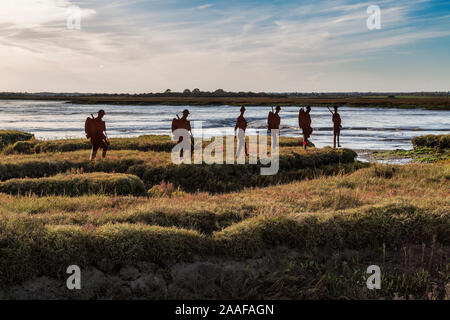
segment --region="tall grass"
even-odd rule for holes
[[[26,141],[30,140],[34,138],[34,135],[20,131],[8,130],[0,130],[0,150],[1,150],[7,146],[15,143],[19,141]]]
[[[138,177],[132,175],[116,174],[92,173],[90,174],[58,175],[53,177],[34,179],[30,178],[20,179],[12,179],[4,182],[0,182],[0,192],[10,194],[34,194],[42,196],[49,195],[61,195],[78,196],[86,194],[135,195],[141,195],[145,193],[145,187],[143,183]]]

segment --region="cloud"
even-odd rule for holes
[[[209,8],[213,6],[213,4],[207,3],[209,4],[205,4],[203,5],[197,6],[197,9],[201,10]]]
[[[66,91],[154,91],[170,88],[198,87],[213,90],[214,86],[237,90],[272,90],[288,91],[296,88],[313,91],[315,85],[325,85],[321,77],[336,78],[339,71],[332,75],[329,70],[344,64],[357,66],[361,61],[406,44],[414,44],[427,39],[435,39],[449,36],[448,13],[425,15],[423,9],[427,2],[414,0],[377,0],[382,10],[382,30],[369,31],[366,26],[368,2],[322,1],[304,4],[294,1],[276,5],[264,1],[257,4],[231,1],[226,4],[211,2],[196,6],[190,1],[115,1],[97,0],[81,2],[62,0],[3,0],[0,4],[0,45],[3,51],[15,52],[2,57],[0,66],[16,73],[13,77],[3,76],[0,84],[9,88],[22,85],[31,88],[43,86],[63,86]],[[82,11],[81,30],[66,30],[67,8],[77,3]],[[47,82],[32,83],[18,78],[21,73],[24,79],[47,68],[52,75]],[[346,86],[360,85],[357,79]],[[17,79],[16,85],[6,79]]]

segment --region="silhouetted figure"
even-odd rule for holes
[[[248,156],[248,152],[246,143],[245,138],[245,133],[247,126],[247,122],[245,118],[244,119],[244,114],[246,110],[244,106],[242,106],[240,110],[241,114],[240,115],[237,119],[235,127],[235,131],[237,131],[238,142],[236,156],[238,159],[240,155],[243,148],[245,151],[245,155]]]
[[[172,122],[172,132],[173,132],[178,129],[184,129],[190,132],[191,136],[191,147],[193,150],[192,136],[192,132],[190,122],[187,118],[190,113],[186,108],[183,112],[183,114],[182,118],[179,118],[177,114],[177,118],[174,118]],[[183,149],[181,149],[180,152],[180,158],[183,158]],[[179,137],[178,143],[182,142],[183,140],[183,136]]]
[[[333,148],[336,148],[336,139],[338,147],[341,147],[340,142],[340,132],[342,127],[341,122],[341,118],[338,112],[338,106],[334,106],[334,113],[332,113],[333,129]]]
[[[302,130],[303,136],[303,147],[306,151],[308,140],[313,131],[311,125],[311,118],[310,114],[311,108],[309,105],[306,109],[306,113],[303,108],[300,109],[298,118],[299,122],[299,126]]]
[[[106,133],[106,123],[102,120],[105,114],[105,110],[99,110],[97,118],[91,117],[93,118],[87,118],[85,125],[86,138],[90,138],[92,147],[90,159],[91,161],[95,159],[99,148],[103,149],[102,157],[105,159],[108,147],[110,144],[107,138]]]
[[[278,134],[279,136],[280,120],[281,120],[279,114],[281,108],[282,107],[278,106],[276,107],[276,111],[274,114],[273,110],[273,108],[271,112],[269,112],[268,119],[268,130],[270,131],[271,135],[271,148],[274,149],[278,147],[276,143],[278,139],[277,138]]]
[[[268,130],[270,131],[273,129],[279,129],[280,125],[280,118],[279,113],[281,109],[280,105],[276,107],[276,111],[274,114],[273,109],[273,107],[271,112],[269,112],[268,121]]]

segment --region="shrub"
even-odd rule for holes
[[[25,132],[8,130],[0,130],[0,150],[9,145],[19,141],[26,141],[30,140],[34,138],[34,135]]]
[[[181,189],[180,191],[180,187],[176,188],[174,187],[173,183],[167,183],[163,180],[159,185],[156,185],[151,188],[148,192],[149,195],[153,197],[161,197],[168,196],[166,197],[179,196],[184,196],[185,194]]]
[[[397,170],[395,166],[385,165],[381,165],[377,164],[372,167],[372,176],[381,178],[390,179],[394,176]]]
[[[41,178],[33,179],[29,178],[21,179],[13,179],[0,183],[0,192],[4,193],[13,194],[59,195],[76,196],[87,194],[131,195],[142,195],[145,191],[145,187],[142,181],[137,177],[133,175],[117,174],[93,173],[95,174],[65,175],[59,175],[48,178]]]
[[[36,143],[35,141],[18,141],[11,145],[11,144],[5,147],[3,151],[6,154],[31,154],[35,153],[35,149]]]
[[[414,148],[427,147],[433,148],[448,149],[450,148],[450,134],[445,134],[447,135],[429,135],[417,137],[412,139],[412,141]]]

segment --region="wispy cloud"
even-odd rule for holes
[[[213,4],[209,3],[207,4],[203,4],[205,5],[196,6],[198,7],[196,8],[201,10],[209,8],[213,6]]]

